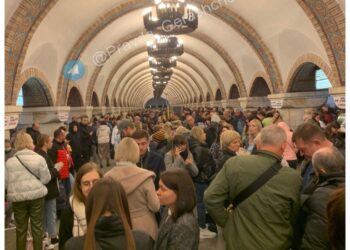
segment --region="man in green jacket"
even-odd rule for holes
[[[286,145],[286,134],[280,127],[273,125],[261,130],[258,152],[253,155],[243,155],[230,158],[225,164],[223,168],[212,182],[206,191],[204,197],[207,209],[212,218],[219,226],[224,227],[224,236],[227,249],[252,250],[257,249],[282,250],[291,248],[293,233],[293,225],[296,219],[299,208],[299,197],[301,186],[301,178],[298,173],[294,169],[287,167],[282,167],[275,176],[274,176],[235,208],[226,209],[224,205],[226,201],[231,201],[244,189],[257,179],[264,172],[278,161],[280,162]]]

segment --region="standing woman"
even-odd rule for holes
[[[88,196],[86,203],[86,209],[87,231],[85,236],[71,238],[65,245],[65,250],[92,250],[97,249],[110,250],[114,249],[141,250],[152,250],[152,239],[145,233],[138,231],[132,231],[133,228],[131,222],[128,203],[124,189],[119,182],[117,182],[111,178],[103,178],[94,186]]]
[[[256,147],[255,140],[256,136],[259,134],[262,129],[262,125],[260,120],[256,119],[252,119],[249,123],[248,136],[246,139],[244,148],[250,153],[254,153],[257,149]]]
[[[188,173],[182,169],[173,169],[162,173],[160,177],[159,188],[157,194],[160,201],[160,204],[166,207],[163,213],[158,236],[155,247],[155,250],[161,250],[165,249],[170,250],[175,250],[179,249],[184,250],[194,250],[198,249],[199,241],[199,227],[194,212],[196,205],[196,196],[194,186]]]
[[[7,200],[13,202],[13,209],[16,225],[16,250],[26,250],[26,244],[28,224],[28,218],[31,222],[31,228],[33,239],[33,244],[34,250],[42,250],[42,241],[43,227],[42,223],[44,203],[44,198],[47,193],[47,189],[44,184],[48,183],[51,178],[45,159],[33,151],[34,147],[33,141],[30,135],[24,132],[17,133],[15,144],[16,154],[6,162],[5,177],[5,188],[7,191]]]
[[[165,154],[164,160],[166,167],[167,170],[173,168],[182,168],[187,170],[192,177],[196,177],[198,174],[198,169],[193,159],[193,157],[191,153],[188,148],[188,143],[186,138],[182,135],[175,135],[172,142],[172,148],[169,152]]]
[[[116,151],[116,166],[106,173],[105,177],[110,176],[115,180],[120,182],[125,190],[128,200],[130,211],[133,228],[144,232],[150,235],[155,241],[158,231],[158,227],[155,216],[155,213],[159,211],[160,206],[155,189],[153,180],[155,176],[154,172],[139,167],[135,164],[139,161],[139,147],[135,141],[135,140],[129,137],[125,137],[118,145]]]
[[[87,196],[95,183],[102,178],[102,173],[99,167],[94,163],[85,163],[79,170],[77,173],[73,188],[72,194],[69,200],[69,206],[62,212],[60,220],[59,235],[59,249],[62,250],[64,249],[64,245],[70,238],[85,235],[86,231],[85,205]]]
[[[41,134],[38,138],[37,143],[37,153],[43,157],[47,163],[48,169],[50,172],[51,180],[46,185],[48,192],[45,198],[43,218],[43,225],[44,233],[48,233],[50,241],[51,242],[47,242],[47,245],[53,244],[53,245],[58,243],[58,240],[56,230],[56,198],[59,197],[58,180],[60,170],[63,166],[63,162],[59,162],[54,165],[51,159],[47,153],[50,148],[53,146],[52,139],[49,135],[45,134]]]

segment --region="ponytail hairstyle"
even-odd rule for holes
[[[107,212],[109,212],[113,214],[117,214],[123,224],[126,241],[127,249],[130,250],[136,250],[135,242],[132,231],[132,226],[128,203],[124,189],[120,183],[114,180],[110,177],[107,177],[100,180],[94,185],[89,194],[86,203],[86,209],[87,231],[85,237],[84,250],[96,250],[95,227],[98,220],[101,217]]]

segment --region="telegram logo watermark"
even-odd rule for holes
[[[76,81],[80,79],[84,76],[85,72],[85,66],[78,60],[71,60],[67,62],[64,67],[64,74],[65,78],[72,81]]]

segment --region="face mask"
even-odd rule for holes
[[[181,151],[180,156],[185,160],[186,160],[188,156],[188,150],[186,150],[182,152]]]
[[[11,151],[13,149],[11,148],[5,148],[5,153],[7,153]]]

